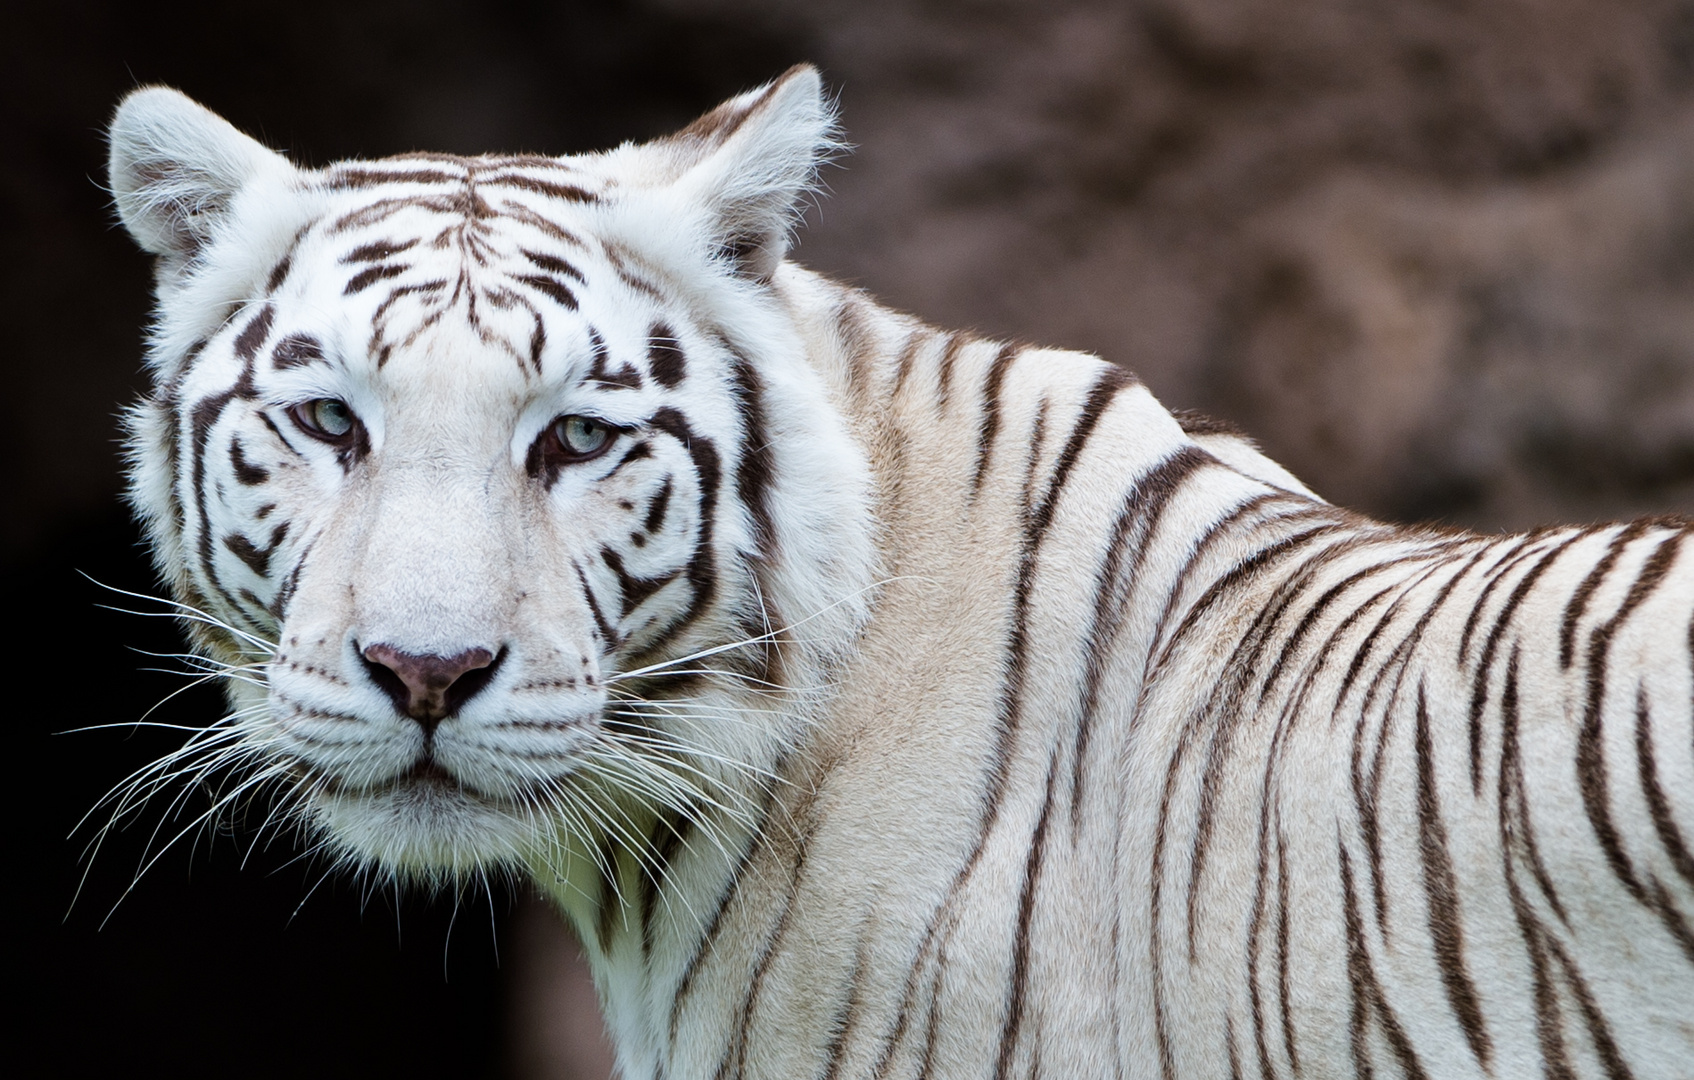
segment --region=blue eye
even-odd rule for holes
[[[590,417],[578,415],[567,415],[554,421],[551,433],[570,460],[587,460],[603,452],[613,441],[613,430],[609,425]]]
[[[295,423],[309,434],[321,439],[332,442],[345,441],[353,432],[359,422],[348,405],[339,399],[324,398],[311,400],[291,407],[288,411]]]

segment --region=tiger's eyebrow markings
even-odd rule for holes
[[[527,206],[512,201],[502,200],[500,210],[502,214],[514,220],[530,226],[557,240],[586,251],[589,246],[572,231],[544,216]]]
[[[682,381],[686,374],[686,358],[671,326],[664,322],[655,322],[649,330],[648,363],[650,375],[666,389],[675,389]]]
[[[275,293],[285,280],[291,268],[293,255],[292,250],[282,257],[272,270],[267,280],[266,289],[267,294]]]
[[[349,190],[391,184],[413,183],[420,184],[462,184],[468,179],[465,175],[441,170],[415,169],[344,168],[333,172],[324,183],[329,190]]]
[[[543,180],[532,176],[516,173],[497,174],[493,176],[477,176],[473,174],[473,182],[481,185],[516,188],[528,192],[566,201],[592,204],[600,201],[600,196],[577,185]]]
[[[312,363],[325,361],[326,357],[321,344],[316,338],[306,334],[297,333],[286,336],[279,341],[272,351],[272,364],[274,369],[283,370]]]
[[[349,280],[343,291],[343,296],[355,295],[379,281],[398,276],[411,268],[409,264],[388,263],[369,267],[359,273]]]
[[[359,263],[368,263],[379,262],[413,247],[420,242],[417,237],[406,241],[394,241],[380,240],[365,244],[342,256],[339,262],[344,265]]]
[[[635,367],[626,361],[615,370],[608,369],[609,354],[603,339],[594,328],[589,328],[593,357],[583,381],[591,381],[608,388],[641,389],[644,384],[641,374]]]
[[[522,254],[538,267],[551,273],[562,274],[574,280],[579,284],[586,284],[586,277],[574,265],[562,258],[524,248],[519,248]]]

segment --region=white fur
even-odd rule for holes
[[[839,146],[816,72],[801,67],[666,140],[565,160],[402,158],[302,172],[171,90],[129,97],[113,126],[112,184],[127,228],[161,258],[152,397],[131,414],[132,497],[179,596],[206,610],[195,639],[222,661],[262,665],[264,680],[231,682],[245,747],[299,778],[291,794],[326,842],[356,864],[426,882],[514,866],[557,903],[585,941],[626,1077],[1161,1076],[1382,1074],[1443,1076],[1599,1075],[1614,1048],[1637,1076],[1678,1075],[1694,1057],[1694,965],[1674,931],[1694,918],[1694,888],[1663,825],[1694,838],[1691,645],[1694,545],[1681,525],[1487,539],[1389,528],[1334,510],[1240,438],[1187,435],[1148,392],[1096,358],[946,335],[781,260],[818,161]],[[375,641],[412,654],[499,653],[495,679],[427,736],[375,683],[360,653]],[[529,467],[555,418],[590,415],[626,430],[607,457],[542,473]],[[361,418],[368,454],[314,440],[292,407],[329,397]],[[1624,875],[1587,809],[1598,744]],[[680,388],[659,379],[659,323],[688,357]],[[1560,629],[1581,594],[1574,667],[1558,660]],[[292,335],[321,345],[323,361],[295,363],[276,351]],[[1660,804],[1644,782],[1643,730],[1653,745]],[[706,570],[712,601],[680,622]],[[1587,693],[1598,662],[1606,667],[1597,713]],[[758,545],[762,483],[771,542]]]

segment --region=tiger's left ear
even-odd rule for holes
[[[838,137],[833,108],[824,95],[822,79],[814,67],[802,63],[765,86],[730,99],[676,133],[647,145],[668,154],[673,171],[671,187],[686,205],[705,209],[713,255],[737,275],[760,281],[768,280],[786,253],[803,197],[812,189],[819,165],[843,146]]]

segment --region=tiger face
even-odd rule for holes
[[[870,560],[863,465],[769,294],[794,208],[830,138],[815,72],[799,68],[770,86],[733,100],[670,139],[582,158],[412,156],[300,171],[172,90],[142,89],[125,101],[114,124],[112,181],[127,228],[159,258],[160,319],[151,357],[159,388],[132,415],[133,499],[151,526],[161,567],[196,613],[201,646],[242,673],[230,683],[242,740],[342,850],[361,862],[416,875],[537,859],[552,844],[593,841],[594,821],[704,800],[743,771],[765,772],[804,722],[799,709],[775,709],[714,723],[701,703],[777,684],[776,668],[811,665],[851,633]],[[805,644],[772,633],[794,614],[823,620]]]

